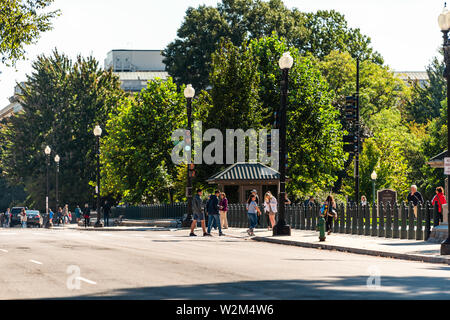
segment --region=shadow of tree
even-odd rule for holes
[[[240,300],[245,299],[254,300],[279,299],[284,300],[319,299],[323,300],[348,299],[367,300],[390,299],[450,299],[450,279],[446,277],[424,277],[420,276],[408,277],[381,277],[380,287],[367,287],[367,277],[358,276],[356,277],[347,277],[331,278],[323,280],[284,280],[262,281],[245,281],[209,284],[179,285],[131,288],[126,288],[66,298],[61,299],[122,299],[126,300],[135,299],[152,300],[171,299],[194,300]]]

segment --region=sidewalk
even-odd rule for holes
[[[432,263],[439,263],[450,264],[450,256],[440,256],[440,244],[422,241],[398,239],[392,239],[364,236],[344,234],[332,234],[327,237],[325,242],[320,242],[318,237],[319,233],[314,231],[292,230],[292,236],[280,236],[274,237],[270,231],[260,229],[255,231],[256,236],[250,239],[256,241],[311,248],[340,251],[345,252],[383,257]],[[243,237],[246,235],[246,231],[242,229],[229,229],[227,234]]]

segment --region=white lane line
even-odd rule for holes
[[[75,278],[81,281],[85,282],[89,284],[96,285],[97,283],[88,279],[81,277],[79,277]]]
[[[7,233],[0,233],[0,235],[5,235],[3,236],[11,235],[15,235],[18,233],[9,232],[5,232]]]
[[[28,260],[31,262],[38,265],[42,265],[44,264],[40,262],[35,260]]]
[[[0,249],[0,252],[8,253],[8,250],[2,249]]]

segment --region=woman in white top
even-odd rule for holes
[[[264,201],[264,207],[265,211],[268,215],[270,220],[270,224],[268,227],[269,232],[275,225],[275,216],[277,212],[277,208],[278,204],[277,203],[277,199],[272,195],[270,191],[265,194]]]

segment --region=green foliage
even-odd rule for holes
[[[122,197],[124,201],[132,203],[141,203],[166,202],[177,176],[177,169],[171,159],[171,151],[174,147],[171,138],[172,132],[179,128],[184,128],[186,124],[185,99],[182,93],[178,91],[171,78],[166,81],[157,80],[150,81],[145,89],[134,97],[127,97],[120,102],[117,115],[111,115],[106,127],[109,134],[103,141],[102,150],[102,174],[105,193],[110,193],[118,197]]]
[[[8,65],[14,65],[17,60],[24,58],[25,52],[24,46],[35,43],[42,33],[52,28],[51,21],[61,13],[58,11],[44,11],[52,4],[54,0],[0,0],[0,55],[2,62]]]
[[[57,154],[61,157],[60,182],[60,202],[74,205],[91,200],[93,189],[88,188],[89,182],[95,179],[95,139],[93,133],[94,126],[98,124],[104,127],[108,113],[114,112],[116,103],[123,95],[118,78],[109,71],[100,70],[97,60],[91,57],[86,58],[78,57],[74,63],[66,56],[55,51],[51,56],[40,56],[33,64],[33,73],[28,76],[20,99],[24,112],[12,117],[7,125],[3,127],[1,132],[5,148],[2,154],[1,163],[5,175],[10,183],[17,185],[23,184],[29,196],[27,203],[30,207],[45,208],[46,172],[46,159],[43,151],[46,145],[52,146],[50,173],[50,205],[53,205],[55,197],[55,168],[53,157]]]
[[[212,60],[211,56],[220,46],[221,38],[231,41],[235,46],[239,46],[246,40],[258,39],[265,36],[270,36],[274,33],[285,38],[288,45],[296,47],[303,53],[310,53],[318,57],[323,57],[333,50],[349,51],[354,56],[359,56],[369,59],[378,63],[382,63],[381,56],[370,47],[370,39],[360,33],[359,29],[350,29],[343,15],[335,11],[320,11],[306,14],[295,9],[288,9],[281,0],[223,0],[215,7],[200,6],[196,8],[188,8],[185,18],[177,33],[178,38],[169,44],[163,53],[165,57],[164,62],[169,73],[178,84],[191,83],[196,89],[206,89],[210,83],[208,76],[212,69]]]
[[[423,86],[417,82],[412,82],[412,92],[411,97],[406,105],[405,116],[408,121],[413,121],[421,124],[425,124],[429,121],[440,116],[442,106],[441,105],[446,98],[446,82],[443,76],[445,66],[444,62],[435,57],[427,68],[427,73],[429,78],[429,82]]]

